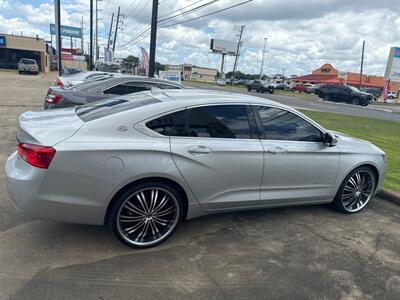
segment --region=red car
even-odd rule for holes
[[[291,88],[292,91],[301,92],[306,92],[306,87],[303,85],[296,85]]]

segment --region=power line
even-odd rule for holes
[[[212,4],[220,0],[213,0],[209,2],[208,2],[184,12],[164,19],[158,20],[157,24],[158,23],[160,23],[175,19],[177,19],[186,14],[194,12]],[[141,37],[149,32],[151,28],[149,25],[145,30],[143,26],[141,30],[135,37],[134,37],[126,43],[119,47],[125,48],[131,43],[138,39],[142,40]],[[202,0],[193,3],[174,12],[169,13],[164,15],[164,16],[173,14],[174,13],[182,10],[197,3],[204,1]]]
[[[212,0],[212,1],[205,3],[187,11],[185,11],[179,14],[163,19],[162,19],[157,22],[162,22],[167,21],[169,20],[178,18],[185,15],[196,11],[206,7],[214,3],[220,1],[218,0]]]
[[[243,5],[253,1],[255,0],[247,0],[242,2],[226,7],[209,13],[196,17],[181,21],[173,23],[161,25],[159,28],[165,28],[173,26],[178,25],[203,18],[212,15]],[[133,45],[138,43],[144,39],[145,38],[149,36],[149,32],[150,28],[149,26],[146,30],[144,30],[133,38],[128,42],[120,47],[125,48],[133,42],[136,41]]]
[[[161,28],[164,28],[173,26],[185,23],[205,17],[221,12],[237,7],[253,1],[255,0],[248,0],[222,9],[221,9],[204,15],[190,19],[174,23],[161,26]]]
[[[158,17],[161,18],[168,15],[172,14],[176,12],[178,12],[184,9],[192,6],[205,0],[200,0],[195,2],[194,2],[186,6],[171,12],[160,16]]]

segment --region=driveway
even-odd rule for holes
[[[222,299],[396,299],[400,299],[400,207],[377,198],[361,213],[354,215],[344,215],[326,206],[315,206],[271,209],[214,215],[191,220],[183,224],[169,240],[157,247],[145,250],[136,250],[128,248],[116,241],[106,227],[83,226],[29,219],[17,212],[5,190],[3,170],[0,174],[0,299]],[[19,113],[29,109],[39,110],[48,86],[56,75],[22,76],[0,71],[0,90],[6,91],[0,102],[0,164],[4,165],[6,157],[16,148],[15,125]]]

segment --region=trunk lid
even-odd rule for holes
[[[44,145],[47,146],[52,146],[72,136],[81,128],[84,123],[75,113],[75,108],[68,109],[50,110],[38,112],[27,111],[19,116],[17,139],[21,142]]]

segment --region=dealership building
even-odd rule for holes
[[[41,72],[49,72],[51,63],[51,53],[52,47],[48,45],[44,39],[37,36],[35,37],[28,37],[20,35],[15,35],[1,34],[0,32],[0,69],[18,69],[18,63],[21,58],[28,58],[36,60],[37,63]]]

